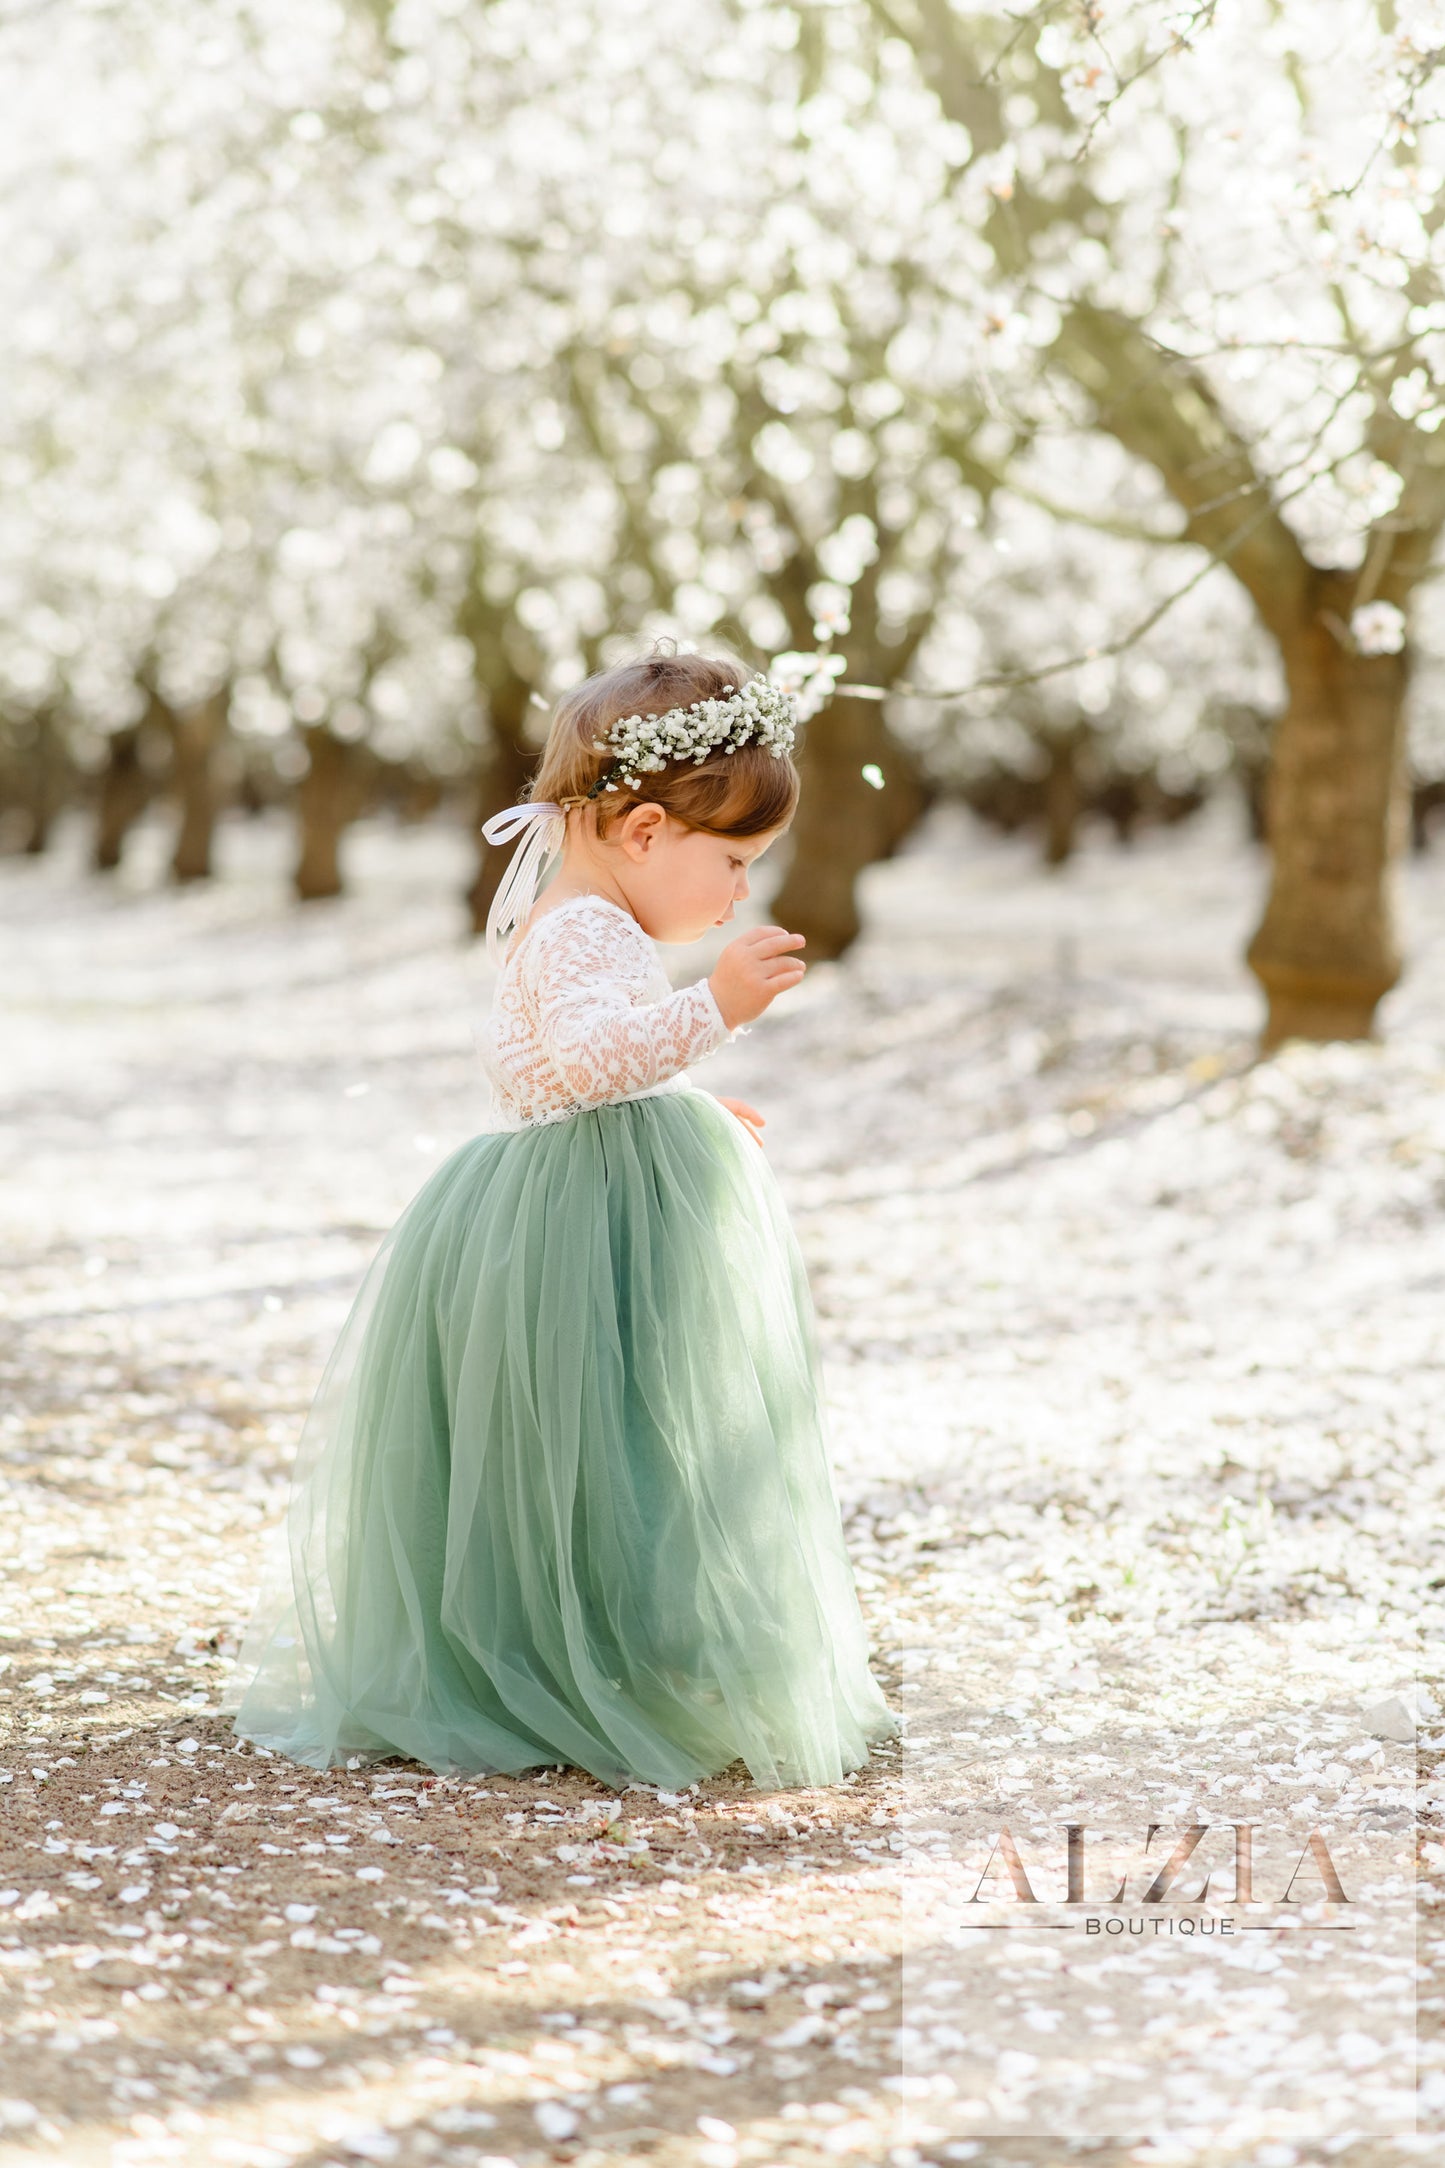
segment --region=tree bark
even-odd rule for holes
[[[336,737],[326,725],[313,725],[303,732],[309,765],[297,788],[296,801],[300,840],[292,887],[300,902],[330,899],[344,892],[340,856],[341,839],[361,808],[360,748]]]
[[[1045,863],[1053,869],[1066,864],[1074,853],[1082,805],[1079,770],[1080,738],[1076,732],[1050,741],[1044,788],[1045,838]]]
[[[219,798],[215,768],[216,756],[228,722],[229,686],[223,687],[191,709],[171,715],[173,754],[172,786],[180,803],[180,820],[171,865],[172,878],[181,885],[211,877],[212,853]]]
[[[1270,1003],[1263,1043],[1271,1047],[1290,1037],[1347,1040],[1371,1035],[1377,1003],[1397,982],[1403,969],[1394,890],[1394,872],[1408,835],[1409,808],[1404,707],[1408,668],[1405,654],[1364,656],[1352,653],[1343,635],[1355,582],[1354,574],[1321,572],[1315,576],[1313,607],[1281,642],[1288,688],[1287,706],[1278,726],[1267,796],[1267,826],[1273,861],[1272,887],[1263,921],[1248,950],[1248,960]]]
[[[1437,779],[1415,784],[1411,793],[1411,842],[1414,853],[1422,854],[1430,850],[1434,826],[1441,812],[1445,810],[1445,781]]]
[[[113,871],[120,865],[127,836],[149,801],[153,790],[141,754],[141,726],[134,726],[111,734],[108,744],[107,757],[100,784],[92,858],[95,871]]]
[[[66,754],[54,714],[47,709],[36,714],[30,753],[25,765],[27,775],[26,808],[28,823],[22,848],[27,856],[41,856],[48,846],[55,818],[65,800],[68,782]]]
[[[790,835],[794,850],[770,911],[776,922],[805,935],[809,961],[831,960],[843,954],[862,930],[855,885],[866,866],[892,855],[929,803],[931,797],[909,752],[888,731],[878,702],[838,696],[803,729],[797,757],[803,788]],[[880,791],[860,773],[866,764],[876,764],[885,779]]]

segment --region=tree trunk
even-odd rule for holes
[[[1052,869],[1069,862],[1075,848],[1079,818],[1082,809],[1079,770],[1080,737],[1076,732],[1063,737],[1051,739],[1047,748],[1048,762],[1044,788],[1045,838],[1045,862]]]
[[[1255,844],[1265,844],[1268,840],[1268,808],[1270,761],[1266,758],[1241,758],[1237,764],[1244,804],[1248,839]]]
[[[171,721],[173,752],[172,787],[180,801],[180,819],[171,867],[174,881],[184,884],[211,877],[212,851],[219,800],[215,770],[216,755],[226,728],[229,708],[229,687],[223,687],[193,708],[174,715]]]
[[[337,738],[325,725],[314,725],[303,732],[309,765],[297,788],[296,801],[301,843],[293,878],[294,893],[301,902],[331,899],[344,891],[339,855],[342,836],[361,808],[358,746]]]
[[[808,961],[832,960],[844,954],[862,929],[856,894],[858,877],[872,862],[889,857],[919,820],[931,797],[910,754],[887,730],[879,703],[845,696],[835,699],[802,730],[798,758],[803,788],[791,831],[792,853],[784,878],[770,908],[774,921],[806,936]],[[860,772],[867,764],[876,764],[885,779],[882,790],[871,785]]]
[[[24,785],[23,800],[27,820],[21,848],[29,856],[41,856],[48,846],[55,818],[65,802],[70,781],[66,753],[52,711],[42,710],[34,716],[29,748],[23,764]]]
[[[1422,854],[1429,850],[1437,817],[1445,807],[1445,781],[1434,780],[1416,784],[1411,793],[1411,839],[1413,852]]]
[[[141,728],[137,726],[112,733],[109,739],[106,762],[100,785],[92,860],[95,871],[114,871],[121,863],[126,837],[150,800],[152,787],[141,756]]]
[[[1246,955],[1270,1002],[1263,1043],[1270,1048],[1291,1037],[1320,1040],[1370,1037],[1377,1003],[1400,979],[1402,958],[1395,917],[1394,872],[1409,832],[1404,700],[1408,670],[1405,654],[1366,656],[1351,653],[1343,639],[1355,575],[1320,572],[1313,583],[1312,607],[1282,646],[1289,698],[1278,728],[1268,789],[1267,826],[1273,864],[1272,888],[1264,917]]]
[[[536,765],[537,753],[525,742],[524,729],[532,687],[529,681],[507,665],[504,675],[487,687],[491,739],[479,777],[475,820],[478,834],[477,872],[466,897],[474,936],[484,935],[491,905],[509,862],[511,852],[488,844],[480,835],[481,825],[495,813],[517,803]]]

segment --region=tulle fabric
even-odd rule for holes
[[[345,1325],[303,1434],[287,1526],[227,1697],[240,1733],[314,1767],[400,1755],[442,1772],[514,1772],[552,1762],[578,1765],[610,1785],[636,1778],[673,1789],[742,1759],[763,1788],[835,1783],[896,1727],[873,1676],[828,1466],[811,1294],[785,1206],[763,1153],[709,1093],[696,1090],[598,1106],[564,1121],[475,1137],[436,1171],[386,1240]]]

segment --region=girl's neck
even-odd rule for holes
[[[580,837],[574,839],[569,837],[556,871],[539,901],[543,907],[585,894],[601,895],[635,917],[636,913],[610,865]]]

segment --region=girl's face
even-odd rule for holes
[[[737,904],[749,896],[749,870],[785,829],[781,827],[750,837],[728,837],[690,829],[655,806],[638,806],[625,818],[619,838],[626,858],[625,885],[628,899],[645,932],[655,940],[673,943],[693,942],[714,926],[732,921]]]

